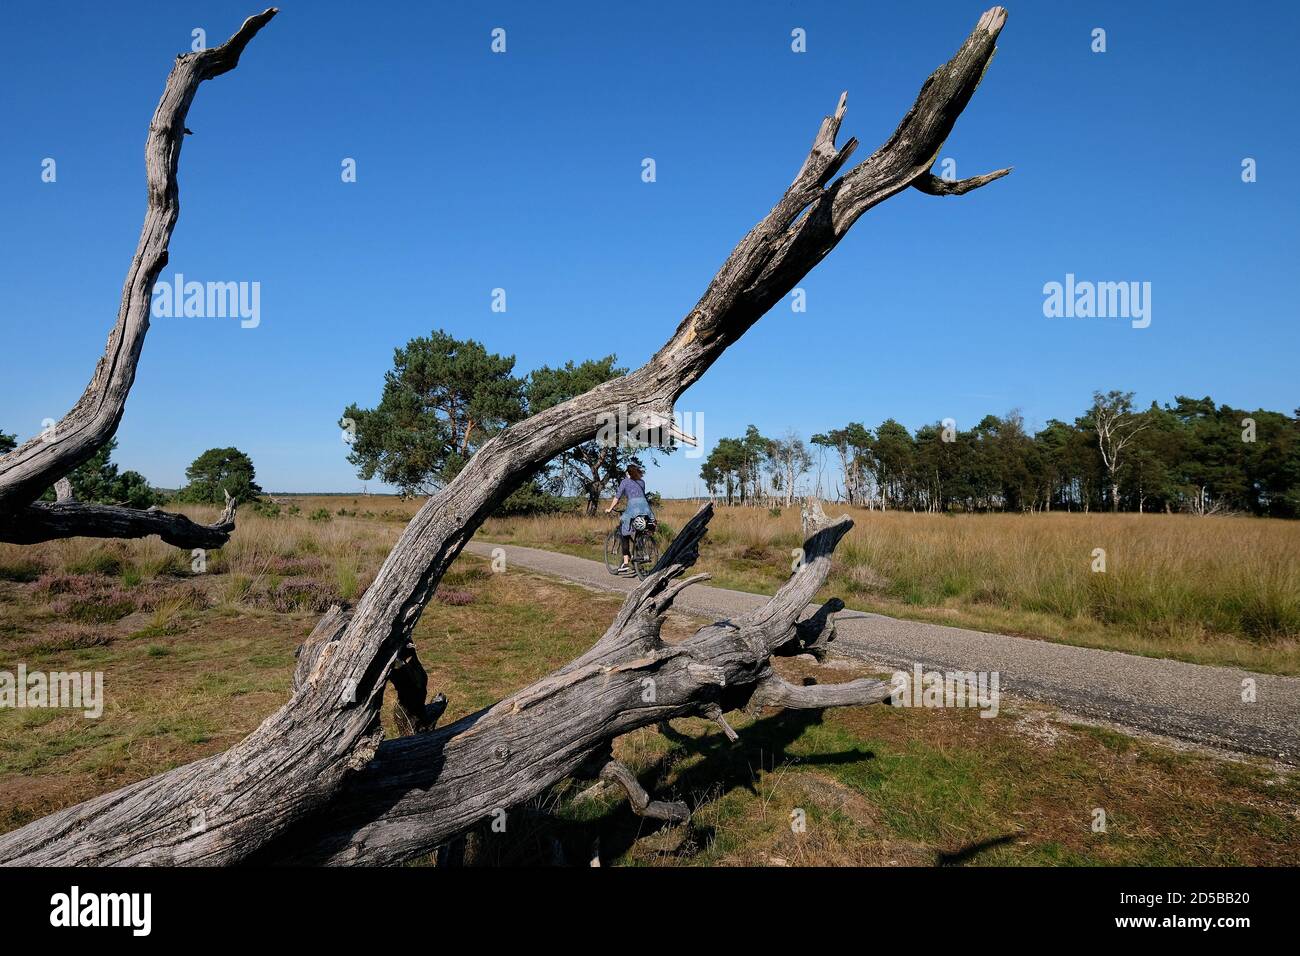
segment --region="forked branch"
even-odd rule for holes
[[[948,180],[928,174],[918,178],[912,185],[921,192],[936,196],[963,195],[1009,174],[1013,170],[1008,167],[987,174],[960,180]]]

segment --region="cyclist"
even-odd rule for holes
[[[612,513],[621,499],[626,499],[627,505],[622,515],[620,524],[622,559],[622,566],[614,573],[626,575],[636,574],[630,563],[632,537],[634,533],[631,527],[632,519],[638,516],[645,516],[652,525],[655,519],[647,499],[643,471],[639,463],[633,460],[627,467],[626,474],[617,488],[614,499],[606,510],[607,515]]]

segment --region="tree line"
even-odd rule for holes
[[[765,503],[769,500],[782,499],[787,506],[791,505],[799,480],[813,465],[813,456],[801,437],[790,431],[782,440],[763,437],[755,426],[750,425],[742,437],[720,439],[702,465],[700,475],[712,497],[724,497],[728,504]]]
[[[872,430],[858,421],[812,436],[810,449],[795,435],[769,440],[751,425],[743,436],[719,440],[699,472],[711,496],[733,503],[765,503],[782,497],[788,505],[798,484],[813,467],[814,450],[821,466],[812,491],[866,507],[935,512],[1094,510],[1207,514],[1232,512],[1291,518],[1300,516],[1300,410],[1291,415],[1265,410],[1245,411],[1204,398],[1176,397],[1173,402],[1137,410],[1131,392],[1094,392],[1092,405],[1071,423],[1051,419],[1041,430],[1029,433],[1019,412],[987,416],[965,431],[949,419],[911,431],[891,417]],[[824,482],[827,460],[833,477]]]
[[[1019,412],[986,416],[968,430],[948,419],[911,431],[891,417],[872,430],[858,421],[813,435],[807,442],[793,432],[771,439],[751,424],[742,436],[721,438],[704,461],[699,474],[711,496],[731,504],[790,503],[803,490],[866,507],[935,512],[1094,510],[1207,514],[1231,512],[1290,518],[1300,516],[1300,412],[1248,411],[1185,396],[1138,410],[1131,392],[1094,393],[1091,406],[1070,423],[1054,419],[1030,434]],[[515,375],[515,357],[490,353],[481,343],[436,330],[397,349],[376,407],[347,406],[340,421],[360,478],[381,480],[410,495],[426,495],[451,480],[484,442],[514,422],[561,403],[625,372],[614,355]],[[636,454],[664,454],[668,450],[592,440],[558,456],[502,505],[503,514],[568,510],[575,496],[590,515]],[[236,448],[206,450],[186,471],[187,483],[172,501],[222,503],[225,491],[245,502],[259,497],[252,460]],[[69,476],[77,499],[143,508],[169,499],[135,471],[120,472],[110,458],[114,441]],[[13,437],[0,432],[0,454],[15,446]]]

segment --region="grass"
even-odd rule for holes
[[[838,595],[852,608],[919,620],[1201,663],[1228,665],[1269,673],[1300,674],[1300,524],[1281,520],[1173,515],[1050,514],[945,516],[826,507],[829,514],[851,513],[856,525],[839,548],[825,595]],[[801,539],[797,507],[774,515],[766,508],[721,508],[712,523],[698,565],[719,586],[770,594],[784,582]],[[486,540],[547,548],[600,561],[608,518],[564,517],[490,519],[480,533]],[[667,502],[660,518],[673,529],[681,526],[697,506],[686,502]],[[1105,551],[1105,572],[1093,572],[1094,550]]]
[[[981,719],[974,711],[871,708],[731,717],[742,742],[730,746],[709,722],[689,718],[624,736],[615,749],[657,799],[684,799],[694,810],[690,828],[659,829],[632,815],[623,800],[605,793],[580,798],[588,783],[565,782],[519,813],[505,837],[486,830],[472,838],[475,860],[536,863],[554,858],[557,845],[568,862],[585,862],[597,837],[603,862],[631,865],[1109,865],[1259,865],[1300,863],[1300,782],[1292,769],[1176,751],[1099,728],[1068,724],[1041,707],[1004,702],[997,718]],[[359,497],[298,500],[277,515],[245,514],[229,546],[208,556],[207,573],[192,574],[188,556],[153,541],[111,543],[68,541],[22,549],[0,548],[0,620],[0,669],[103,671],[107,700],[99,720],[57,710],[0,710],[0,831],[224,748],[238,741],[288,698],[295,649],[317,618],[299,599],[359,597],[417,503]],[[486,561],[465,555],[450,569],[414,634],[434,691],[451,698],[446,721],[486,706],[578,655],[604,632],[619,599],[520,571],[494,574]],[[794,533],[764,509],[761,515],[721,513],[703,557],[733,583],[763,588],[779,583],[781,553]],[[605,523],[554,518],[553,545],[580,552]],[[847,680],[865,671],[781,662],[788,679]],[[89,622],[77,618],[69,598],[97,605],[131,602],[123,617]],[[892,586],[888,560],[856,573],[874,593]],[[898,534],[911,516],[878,516],[878,535]],[[493,527],[516,538],[543,533],[516,520]],[[697,622],[673,615],[665,636],[683,638]],[[972,520],[965,548],[978,553],[983,527]],[[886,555],[886,544],[856,538],[847,543]],[[686,510],[670,504],[665,522],[679,527]],[[1093,811],[1106,810],[1107,832],[1092,831]],[[975,586],[957,578],[949,601]],[[327,506],[332,520],[311,521],[310,515]]]
[[[734,747],[704,720],[679,720],[665,733],[646,729],[621,740],[617,751],[656,795],[683,798],[694,810],[688,845],[667,854],[651,840],[634,840],[647,829],[620,804],[608,807],[597,820],[616,835],[601,842],[622,851],[622,862],[658,865],[1287,865],[1300,858],[1300,822],[1291,803],[1299,791],[1296,778],[1255,764],[1236,764],[1168,750],[1104,730],[1061,723],[1041,708],[1021,704],[988,721],[969,711],[925,711],[875,707],[814,713],[780,712],[736,723],[742,744]],[[1093,832],[1094,811],[1106,810],[1106,832]]]

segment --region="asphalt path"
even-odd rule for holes
[[[835,654],[885,668],[911,671],[917,663],[927,670],[997,672],[1001,692],[1053,704],[1068,713],[1210,747],[1271,758],[1300,766],[1300,679],[1148,657],[899,619],[848,609],[836,615]],[[609,574],[603,563],[545,550],[475,541],[466,546],[469,552],[489,558],[496,547],[504,549],[508,567],[520,567],[600,590],[628,591],[635,581]],[[683,613],[718,620],[740,616],[765,603],[765,596],[704,585],[693,585],[675,599],[674,607]]]

